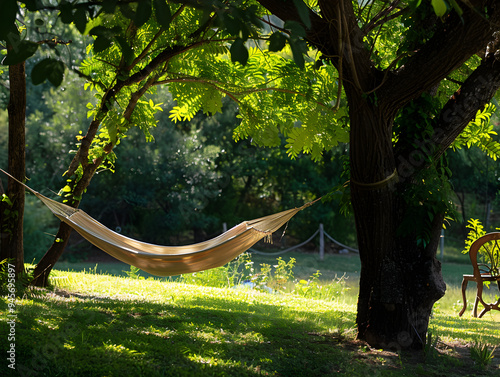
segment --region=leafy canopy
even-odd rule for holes
[[[131,126],[138,125],[151,140],[149,128],[155,124],[154,115],[161,107],[148,99],[139,101],[139,97],[153,92],[156,85],[168,85],[177,103],[169,112],[173,121],[190,120],[199,110],[212,115],[221,110],[221,99],[229,97],[237,103],[242,121],[233,133],[236,139],[251,138],[254,143],[265,146],[276,146],[281,142],[279,134],[285,135],[289,155],[293,157],[309,152],[316,161],[324,151],[348,141],[347,105],[342,90],[342,74],[333,67],[328,58],[305,43],[306,30],[312,26],[309,11],[319,11],[317,1],[293,0],[302,21],[281,21],[271,17],[257,2],[241,0],[225,3],[215,0],[201,2],[152,0],[131,1],[105,0],[83,3],[62,3],[55,6],[50,2],[29,0],[18,2],[8,0],[0,18],[0,39],[12,46],[2,64],[15,64],[34,55],[42,43],[26,39],[22,25],[13,21],[16,15],[26,11],[37,12],[58,9],[61,22],[73,24],[80,33],[90,35],[95,40],[87,50],[89,57],[83,62],[80,71],[89,81],[86,88],[94,91],[100,103],[89,107],[89,116],[100,120],[101,154],[107,142],[115,145]],[[379,17],[387,11],[385,2],[352,2],[361,28],[365,35],[363,48],[370,50],[372,62],[383,72],[403,64],[412,51],[432,36],[434,28],[422,27],[422,23],[433,13],[440,17],[455,11],[461,16],[462,9],[455,1],[436,0],[429,4],[408,0],[395,7],[400,17]],[[65,65],[55,54],[38,62],[31,72],[33,83],[48,81],[57,86],[62,82]],[[475,138],[468,138],[466,143],[479,145],[493,157],[499,150],[486,135],[492,135],[486,129],[475,127]],[[458,87],[451,81],[445,81],[440,89],[443,98]],[[469,70],[477,66],[478,60],[471,59],[463,68]],[[458,147],[466,138],[461,138],[453,146]]]

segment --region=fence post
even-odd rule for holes
[[[323,225],[324,224],[320,223],[319,228],[319,235],[320,239],[319,248],[320,260],[324,260],[324,232]]]

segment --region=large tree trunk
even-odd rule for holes
[[[9,66],[10,94],[8,107],[9,129],[8,154],[8,169],[9,173],[20,181],[24,181],[25,177],[25,130],[26,96],[25,64],[23,63]],[[1,239],[0,260],[10,259],[15,266],[16,279],[24,270],[23,225],[25,198],[25,188],[10,178],[6,194],[12,205],[5,201],[1,202],[2,221],[1,228]]]
[[[434,258],[442,222],[442,216],[436,216],[432,224],[431,239],[426,245],[417,243],[418,235],[411,231],[401,232],[401,225],[405,217],[410,215],[402,194],[412,183],[409,179],[402,180],[396,169],[392,141],[392,128],[393,116],[382,111],[367,98],[351,93],[349,107],[356,110],[351,112],[351,197],[355,216],[361,263],[361,270],[357,320],[358,330],[358,338],[366,341],[374,347],[399,349],[422,348],[425,342],[430,314],[434,303],[444,295],[446,287],[441,276],[440,263]]]
[[[439,215],[435,217],[430,230],[432,234],[431,242],[425,246],[416,242],[418,236],[411,233],[405,236],[399,236],[400,226],[397,221],[406,213],[404,201],[396,197],[393,187],[399,192],[400,183],[371,190],[351,186],[353,194],[352,200],[355,211],[361,262],[360,286],[357,318],[358,338],[366,341],[373,347],[398,349],[421,349],[425,344],[430,315],[435,302],[445,294],[446,286],[442,278],[440,263],[435,257],[443,217]],[[426,219],[414,218],[415,223]]]

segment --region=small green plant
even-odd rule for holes
[[[288,282],[293,280],[294,276],[293,269],[296,262],[295,258],[290,258],[288,262],[285,262],[281,257],[277,257],[277,264],[272,266],[275,268],[274,275],[272,281],[273,288],[277,290],[282,292],[286,290],[286,285]]]
[[[318,269],[308,280],[300,280],[295,282],[293,293],[304,297],[319,300],[325,300],[330,301],[334,300],[343,294],[347,291],[345,275],[340,278],[336,277],[328,284],[321,284],[320,279],[321,273]]]
[[[4,203],[2,228],[2,232],[8,234],[10,238],[12,235],[12,227],[18,217],[18,211],[12,210],[13,205],[12,201],[5,193],[1,195],[0,203]]]
[[[269,291],[271,290],[267,285],[271,278],[272,270],[272,266],[266,263],[262,263],[260,266],[260,271],[252,274],[248,280],[253,284],[253,288],[262,291]]]
[[[293,281],[294,274],[293,270],[296,261],[295,258],[290,258],[288,262],[284,261],[281,257],[277,257],[277,264],[271,266],[270,264],[264,263],[260,263],[260,271],[250,276],[250,281],[255,284],[254,288],[258,290],[269,292],[277,292],[284,293],[287,291],[289,283]]]
[[[472,244],[478,239],[486,234],[486,233],[480,220],[476,219],[469,219],[466,228],[470,229],[470,230],[465,241],[465,246],[463,250],[462,251],[463,254],[467,254],[469,251]]]
[[[8,268],[9,260],[7,259],[3,259],[5,260],[0,261],[0,294],[4,296],[7,292],[8,276]]]
[[[307,281],[302,279],[303,280],[296,281],[294,291],[294,293],[304,297],[312,298],[316,298],[317,293],[323,288],[319,283],[319,277],[322,275],[318,269]]]
[[[272,266],[266,263],[260,264],[260,270],[256,271],[254,267],[254,263],[251,259],[251,255],[247,253],[243,253],[237,258],[224,266],[208,270],[195,273],[182,275],[181,281],[185,283],[190,284],[222,288],[227,287],[234,287],[249,282],[249,286],[254,289],[267,292],[278,291],[284,293],[287,288],[287,284],[292,281],[294,275],[293,270],[295,263],[295,259],[291,257],[288,262],[284,261],[281,257],[277,258],[277,264]]]
[[[26,292],[32,288],[30,285],[33,279],[33,269],[27,269],[15,278],[14,272],[13,259],[5,259],[0,262],[0,295],[6,295],[9,293],[13,294],[17,297],[22,297]]]
[[[144,277],[139,274],[140,269],[138,267],[134,266],[131,265],[129,271],[122,271],[126,273],[129,278],[134,279],[144,279]]]
[[[195,273],[183,274],[180,279],[183,283],[203,286],[207,286],[221,288],[233,287],[241,284],[245,281],[250,281],[255,274],[253,262],[249,253],[243,253],[235,259],[224,266]]]
[[[437,348],[436,348],[439,341],[439,336],[434,335],[429,331],[426,338],[426,342],[424,348],[424,356],[426,361],[437,356]]]
[[[254,263],[251,259],[251,255],[245,252],[240,255],[235,259],[229,263],[228,263],[226,267],[221,267],[226,269],[227,275],[227,286],[230,287],[241,284],[244,280],[249,280],[254,273]]]
[[[494,357],[494,353],[496,349],[496,346],[490,350],[486,343],[476,342],[470,346],[470,354],[472,359],[480,369],[485,369],[491,362]]]

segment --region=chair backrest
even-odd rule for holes
[[[485,235],[476,240],[471,246],[469,251],[469,255],[474,272],[474,276],[478,277],[482,274],[489,274],[493,276],[500,276],[500,232],[493,232]],[[478,253],[484,255],[486,263],[478,263]]]

